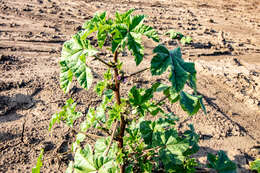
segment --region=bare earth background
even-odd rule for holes
[[[207,152],[215,152],[220,149],[226,151],[229,157],[238,164],[238,172],[249,172],[248,163],[256,158],[260,158],[260,4],[260,0],[143,0],[130,0],[126,1],[114,0],[103,0],[97,1],[79,0],[0,0],[0,138],[0,172],[30,172],[35,163],[41,147],[45,149],[43,172],[64,172],[70,156],[60,154],[67,151],[72,138],[70,132],[61,125],[55,126],[52,137],[47,129],[50,118],[64,103],[67,98],[72,97],[79,105],[78,109],[85,113],[88,105],[94,106],[101,101],[93,92],[86,92],[75,85],[67,96],[59,88],[59,68],[58,64],[62,43],[78,30],[84,21],[91,18],[95,12],[107,10],[111,17],[115,11],[123,12],[131,8],[136,8],[136,12],[148,15],[147,24],[151,25],[159,31],[162,42],[171,48],[177,47],[176,43],[172,41],[163,35],[168,29],[175,29],[193,37],[194,43],[190,46],[182,48],[185,60],[195,61],[198,74],[198,91],[203,95],[208,114],[206,116],[201,112],[190,119],[177,105],[165,105],[166,108],[180,116],[180,122],[177,127],[182,130],[190,123],[194,124],[196,130],[201,136],[200,144],[201,148],[196,157],[201,164],[205,166]],[[145,73],[129,80],[123,89],[125,95],[131,84],[135,83],[143,87],[150,85],[155,80],[149,72]],[[148,40],[144,40],[147,55],[139,68],[147,67],[151,59],[150,53],[155,44]],[[126,69],[128,73],[135,71],[133,57],[129,54],[120,58],[127,60]],[[93,62],[91,66],[97,79],[104,70],[98,62]],[[106,59],[112,58],[105,52]],[[167,81],[166,77],[161,79],[162,82]]]

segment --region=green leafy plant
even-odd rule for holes
[[[176,30],[170,30],[165,34],[168,35],[169,35],[171,39],[175,39],[179,41],[184,45],[186,44],[190,44],[192,42],[192,38],[189,36],[185,36],[180,32],[174,31]]]
[[[251,162],[250,163],[250,169],[253,170],[258,171],[256,172],[260,173],[260,159],[256,159],[255,161]]]
[[[217,156],[210,153],[209,153],[207,157],[208,163],[207,167],[215,169],[218,173],[236,173],[236,164],[231,161],[227,156],[224,151],[220,150],[219,152],[218,150]]]
[[[67,173],[107,172],[112,173],[121,172],[121,173],[162,171],[160,172],[194,172],[197,165],[196,160],[190,156],[199,150],[198,142],[199,138],[191,124],[188,130],[183,133],[179,133],[175,127],[178,117],[174,114],[165,111],[163,107],[165,101],[167,100],[173,103],[179,102],[182,109],[190,115],[194,115],[202,108],[205,113],[205,108],[202,102],[202,96],[197,95],[196,82],[196,72],[194,63],[184,61],[180,48],[170,50],[162,44],[158,44],[153,51],[154,55],[152,59],[149,67],[128,75],[121,69],[125,62],[120,62],[120,53],[127,50],[131,53],[135,60],[136,66],[140,65],[144,56],[144,47],[141,42],[144,36],[152,41],[159,42],[160,40],[156,31],[151,27],[144,24],[145,15],[133,15],[133,9],[121,14],[117,12],[113,19],[107,17],[105,12],[100,14],[96,14],[92,19],[84,23],[83,30],[78,32],[68,41],[64,43],[61,55],[60,65],[61,69],[60,76],[60,85],[64,92],[69,92],[72,84],[73,78],[76,78],[80,86],[87,90],[91,89],[93,78],[91,70],[88,62],[92,60],[99,60],[107,69],[103,76],[103,80],[99,81],[93,89],[97,92],[97,96],[102,97],[102,101],[99,106],[89,108],[86,116],[76,111],[76,103],[71,99],[68,100],[60,112],[53,115],[49,126],[49,131],[57,123],[62,122],[68,125],[76,134],[75,140],[71,147],[74,158],[68,166]],[[168,83],[165,84],[157,82],[153,83],[150,88],[140,88],[134,85],[126,95],[121,95],[120,89],[125,83],[124,81],[149,69],[153,76],[158,76],[169,72]],[[113,56],[113,60],[106,59],[105,57],[100,57],[104,47],[109,48]],[[99,47],[93,46],[89,40],[90,36],[95,36]],[[86,137],[96,138],[95,145],[86,144]],[[154,99],[154,94],[160,92],[164,96],[159,100]],[[85,118],[78,127],[75,123],[79,117]],[[184,90],[186,84],[192,88],[193,92],[188,92]],[[92,127],[99,131],[98,135],[89,132]],[[154,120],[148,120],[150,116]]]
[[[41,149],[40,155],[38,157],[36,165],[33,169],[32,167],[32,173],[40,173],[40,170],[43,164],[42,162],[43,158],[44,149]]]

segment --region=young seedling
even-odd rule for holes
[[[178,40],[177,41],[179,44],[179,40],[182,45],[189,44],[192,42],[192,38],[189,36],[184,36],[181,32],[177,32],[174,30],[169,30],[166,34],[167,36],[168,34],[170,38],[174,40]]]
[[[92,89],[93,78],[91,69],[87,63],[90,60],[97,60],[108,69],[103,76],[103,80],[99,81],[94,88],[98,96],[102,97],[102,101],[98,107],[90,107],[79,126],[75,126],[75,121],[84,114],[76,111],[76,103],[71,99],[67,100],[65,105],[60,112],[53,115],[48,129],[51,130],[55,123],[62,122],[68,125],[76,134],[76,137],[71,149],[74,159],[68,166],[67,173],[73,172],[78,173],[96,172],[101,173],[110,173],[153,172],[157,171],[162,172],[194,172],[197,164],[195,160],[190,156],[199,150],[198,141],[199,137],[196,133],[192,125],[190,125],[188,130],[181,134],[176,130],[175,125],[178,118],[173,113],[164,111],[163,107],[165,100],[174,103],[179,102],[183,110],[190,115],[196,114],[201,108],[205,111],[202,101],[202,96],[196,94],[196,72],[194,63],[190,62],[185,62],[182,58],[181,48],[170,50],[162,44],[158,44],[153,51],[154,55],[151,61],[150,67],[145,68],[132,74],[127,75],[123,70],[124,63],[120,59],[120,54],[127,49],[131,52],[137,66],[141,64],[144,56],[144,47],[142,43],[143,36],[148,37],[151,41],[158,42],[160,41],[158,34],[152,27],[144,24],[145,15],[133,15],[134,10],[132,9],[123,14],[116,12],[114,19],[107,17],[106,12],[100,14],[96,14],[92,19],[84,23],[83,30],[78,32],[68,41],[64,43],[61,55],[60,65],[61,69],[60,76],[60,84],[63,91],[69,93],[74,76],[81,87],[87,90]],[[124,81],[129,78],[141,73],[150,69],[152,76],[158,76],[169,72],[169,85],[157,82],[153,83],[150,88],[140,88],[134,85],[129,91],[127,96],[121,96],[121,88],[125,85]],[[113,61],[100,56],[104,45],[109,45],[113,57]],[[90,44],[89,36],[95,36],[98,44],[98,48]],[[153,98],[155,92],[160,92],[165,96],[161,99],[157,101]],[[87,142],[87,137],[97,140],[94,145],[87,144],[83,147],[81,146]],[[184,91],[184,87],[187,83],[192,88],[193,92],[191,93]],[[95,128],[101,135],[94,134],[89,132],[89,128]],[[150,116],[154,116],[152,120],[148,120]]]
[[[40,170],[43,164],[42,162],[43,158],[44,151],[42,148],[39,156],[38,156],[36,165],[33,169],[32,167],[32,173],[40,173]]]

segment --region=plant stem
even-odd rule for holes
[[[167,95],[165,96],[156,103],[155,105],[158,106],[158,105],[169,97],[169,95]]]
[[[126,125],[126,121],[125,120],[124,115],[121,115],[120,126],[120,131],[118,137],[118,144],[119,150],[120,148],[123,153],[123,141],[124,133]],[[116,101],[119,106],[121,104],[120,95],[120,83],[118,79],[119,73],[117,68],[114,68],[114,73],[115,87],[114,94],[115,92]],[[114,56],[114,64],[117,64],[118,60],[118,53],[119,52],[115,51]],[[124,173],[125,171],[125,163],[123,162],[120,166],[120,173]]]
[[[156,146],[158,147],[148,149],[143,151],[143,154],[139,157],[142,157],[147,154],[147,152],[154,150],[155,151],[161,148],[162,148],[166,146]]]
[[[95,57],[94,55],[95,59],[99,60],[101,62],[111,68],[115,68],[115,66],[108,63],[102,59],[95,55]]]
[[[74,132],[79,133],[85,134],[87,136],[91,138],[95,138],[96,139],[101,138],[104,136],[100,136],[93,134],[85,132],[83,132],[74,128],[75,127],[70,127],[70,130],[71,128]]]
[[[116,101],[119,106],[121,104],[120,93],[120,83],[118,79],[119,73],[117,68],[114,68],[114,74],[115,84],[115,88],[114,93],[115,91]],[[117,64],[118,60],[118,53],[119,52],[115,51],[114,56],[114,64]]]
[[[150,68],[145,68],[141,70],[140,70],[129,75],[124,78],[126,78],[131,77],[138,74],[143,72],[149,69]]]
[[[103,127],[103,125],[98,119],[97,121],[101,128],[101,130],[110,136],[111,135],[108,129]]]
[[[105,156],[107,156],[107,154],[108,154],[113,142],[113,140],[115,136],[115,134],[118,124],[119,121],[117,120],[114,127],[111,137],[111,139],[107,148],[105,152]]]

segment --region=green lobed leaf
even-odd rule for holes
[[[197,152],[198,152],[199,148],[198,144],[199,140],[199,135],[196,133],[194,128],[192,124],[189,124],[189,126],[190,130],[186,130],[184,133],[184,135],[188,141],[189,142],[189,146],[190,146],[188,150],[185,151],[184,155],[187,156],[194,154]]]
[[[104,76],[104,80],[108,81],[112,79],[112,77],[111,70],[109,69],[105,72]]]
[[[162,115],[166,118],[159,118],[158,123],[163,124],[167,124],[165,125],[170,126],[174,127],[174,125],[175,125],[178,120],[179,122],[179,119],[175,114],[171,112],[172,113],[166,113]],[[161,123],[162,122],[164,123]]]
[[[43,156],[44,150],[45,149],[41,149],[40,154],[37,159],[37,162],[35,167],[33,168],[32,169],[32,173],[40,173],[40,170],[43,164],[42,163]]]
[[[148,145],[152,145],[152,139],[151,141],[153,134],[153,130],[150,125],[151,125],[151,121],[142,121],[140,124],[140,131],[142,135],[141,135],[144,140],[144,142]]]
[[[110,101],[112,99],[114,94],[113,90],[109,89],[107,90],[105,90],[104,93],[105,97],[107,97]]]
[[[145,160],[143,160],[139,162],[141,169],[142,173],[151,173],[152,172],[153,164],[147,160],[143,159]]]
[[[151,115],[156,116],[159,112],[164,113],[164,111],[156,104],[152,102],[150,104],[148,101],[147,108],[148,111]]]
[[[96,84],[95,89],[95,90],[98,96],[102,96],[103,92],[106,88],[107,87],[107,83],[104,81],[100,81]]]
[[[90,69],[86,64],[86,57],[95,55],[98,52],[91,46],[89,41],[83,40],[81,39],[82,33],[83,32],[77,32],[79,33],[75,34],[71,40],[65,42],[63,46],[61,59],[60,63],[61,69],[61,78],[60,76],[61,83],[61,87],[65,92],[69,92],[69,87],[71,83],[72,79],[72,75],[76,77],[79,83],[83,88],[88,89],[89,89],[92,83],[93,77]]]
[[[169,51],[166,47],[162,45],[159,45],[152,51],[157,54],[153,57],[153,58],[151,62],[151,71],[152,75],[160,75],[165,72],[168,68],[170,65],[171,72],[169,78],[172,84],[172,89],[174,94],[175,92],[179,93],[183,89],[186,82],[190,82],[194,90],[196,90],[196,72],[195,68],[194,63],[189,62],[185,62],[182,58],[182,56],[181,51],[179,47],[173,50]]]
[[[187,162],[189,159],[190,155],[185,155],[185,154],[189,149],[190,148],[189,143],[187,140],[188,139],[178,137],[178,134],[171,135],[173,132],[175,133],[175,131],[168,133],[170,134],[170,135],[167,140],[166,145],[166,147],[164,147],[160,148],[158,158],[155,158],[155,160],[163,163],[163,166],[166,172],[190,172],[188,171],[194,172],[191,170],[195,170],[195,168],[194,167],[198,164],[194,164],[194,161],[190,163],[189,162],[187,166]]]
[[[102,155],[107,148],[107,147],[109,143],[109,139],[103,138],[101,138],[97,140],[94,147],[95,149],[95,153],[97,154],[101,154]]]
[[[157,91],[157,89],[160,85],[160,83],[154,83],[151,88],[145,90],[143,89],[137,89],[136,86],[132,87],[129,93],[129,100],[130,104],[134,107],[136,112],[134,113],[137,113],[143,116],[148,112],[153,115],[155,116],[156,115],[160,112],[164,112],[163,111],[158,105],[151,101],[149,100],[153,98],[153,93]]]
[[[108,147],[110,142],[110,137],[106,137],[108,138],[101,138],[97,140],[94,147],[95,149],[95,155],[102,156],[104,155],[104,153]],[[118,149],[117,143],[113,142],[111,146],[109,151],[108,156],[112,158],[116,158],[119,150]]]
[[[256,172],[260,173],[260,159],[256,159],[255,161],[251,162],[250,163],[250,169],[253,170],[258,171]]]
[[[83,26],[84,30],[82,36],[80,37],[84,40],[87,39],[88,36],[92,33],[97,31],[97,39],[99,47],[102,48],[107,38],[107,35],[111,32],[111,28],[113,24],[113,20],[111,19],[106,19],[106,12],[102,12],[104,13],[98,14],[98,13],[94,15],[94,17],[90,20],[86,21]]]
[[[90,145],[88,145],[90,144],[86,145],[84,149],[78,149],[76,152],[74,159],[74,163],[73,168],[74,166],[75,173],[97,173],[95,172],[102,173],[117,173],[118,171],[118,167],[115,161],[115,158],[113,158],[109,156],[105,157],[101,155],[97,154],[92,149]]]
[[[158,45],[152,52],[157,54],[152,58],[151,64],[151,68],[150,68],[152,75],[160,75],[166,71],[168,67],[171,62],[171,59],[169,57],[169,52],[167,48],[166,47],[162,45]]]
[[[105,24],[106,22],[106,12],[102,12],[104,13],[96,13],[91,20],[86,21],[83,25],[82,28],[85,29],[85,30],[81,37],[82,37],[83,41],[84,40],[92,33],[98,30],[99,30],[99,25],[101,24]]]
[[[219,152],[218,150],[217,156],[210,153],[208,154],[207,158],[208,162],[207,166],[214,169],[219,173],[236,173],[236,164],[230,160],[227,156],[224,151],[220,150]]]
[[[104,76],[104,80],[103,81],[99,81],[96,85],[95,88],[95,92],[96,90],[97,95],[101,97],[103,94],[108,85],[110,80],[112,79],[112,75],[110,69],[109,69],[105,72]]]
[[[161,164],[163,164],[163,167],[166,172],[193,172],[197,163],[193,160],[189,160],[190,155],[197,151],[198,135],[194,131],[192,124],[189,130],[184,133],[184,137],[180,137],[178,133],[174,128],[175,123],[177,119],[172,119],[173,114],[170,115],[166,115],[167,118],[160,118],[154,122],[150,121],[146,121],[142,120],[140,123],[139,128],[141,135],[147,147],[150,151],[150,156],[151,154],[153,159],[157,164],[155,170],[161,167]]]
[[[196,93],[196,75],[195,64],[192,62],[186,62],[182,59],[182,55],[180,47],[179,47],[175,49],[171,52],[177,61],[177,62],[185,71],[189,73],[188,81],[190,85],[194,90]]]
[[[132,105],[137,106],[141,104],[142,102],[142,98],[140,89],[139,91],[136,86],[134,86],[130,89],[129,96],[129,100]]]
[[[166,171],[169,172],[179,172],[175,170],[178,169],[178,167],[184,164],[185,158],[183,155],[176,155],[171,153],[168,149],[163,149],[163,148],[159,150],[159,159],[163,161],[162,162]]]
[[[177,164],[181,164],[182,162],[177,160],[174,156],[174,155],[170,153],[170,151],[164,149],[160,149],[159,152],[159,158],[161,161],[163,165],[165,170],[168,172],[175,172],[174,169],[175,168]]]
[[[125,43],[127,39],[127,37],[128,29],[126,24],[117,24],[115,27],[114,31],[112,33],[113,37],[112,44],[112,51],[113,53],[118,49],[120,45],[125,44]]]
[[[190,173],[192,173],[196,172],[196,168],[199,166],[199,162],[198,164],[195,158],[187,158],[185,161],[184,168],[185,172]]]
[[[180,102],[182,109],[188,113],[189,115],[193,115],[196,114],[201,107],[201,105],[200,98],[201,100],[202,96],[195,96],[188,93],[182,91],[180,94]]]
[[[71,57],[72,58],[68,60],[68,63],[67,63],[70,69],[73,73],[74,75],[77,79],[81,87],[83,87],[85,89],[89,89],[92,83],[93,77],[91,71],[92,70],[88,67],[86,65],[82,60],[86,56],[80,52],[75,54]]]
[[[152,27],[144,25],[143,21],[145,17],[144,15],[139,15],[131,16],[132,11],[134,10],[129,10],[129,11],[123,14],[116,13],[116,24],[114,29],[112,33],[113,37],[112,44],[112,51],[113,53],[121,46],[122,49],[124,49],[126,44],[134,57],[135,57],[136,65],[139,65],[143,59],[144,54],[143,51],[143,46],[141,43],[141,35],[147,36],[149,38],[153,39],[153,40],[158,42],[159,38],[157,33]]]
[[[53,115],[52,116],[51,120],[49,124],[49,129],[48,127],[49,131],[50,131],[55,123],[60,121],[61,119],[61,114],[57,113]]]
[[[78,149],[75,154],[74,161],[74,168],[76,173],[85,173],[83,172],[90,173],[94,173],[96,172],[96,168],[94,162],[94,157],[92,149],[90,145],[85,145],[87,146],[83,149]]]
[[[146,36],[147,37],[152,39],[156,42],[159,42],[159,37],[157,32],[150,26],[144,24],[140,24],[139,26],[135,28],[133,32],[137,33],[141,33],[141,34]]]
[[[98,44],[100,48],[102,48],[107,38],[108,31],[110,30],[111,26],[106,24],[107,25],[99,25],[98,33],[97,34]]]
[[[123,104],[119,105],[116,103],[114,103],[114,104],[111,109],[111,110],[108,111],[109,118],[108,119],[106,123],[107,127],[107,128],[111,128],[112,124],[115,120],[120,120],[121,118],[121,114],[123,110],[122,109],[122,105]]]
[[[139,129],[140,127],[141,136],[144,140],[145,144],[146,144],[151,147],[155,147],[159,145],[164,145],[165,147],[170,143],[169,138],[171,137],[176,138],[177,136],[175,135],[177,135],[176,131],[170,128],[171,127],[174,125],[176,120],[174,120],[170,118],[159,118],[158,120],[153,122],[151,121],[144,121],[140,122]],[[170,130],[165,130],[168,129]]]
[[[128,48],[131,52],[135,58],[135,61],[137,66],[141,63],[143,59],[144,53],[143,54],[144,49],[143,45],[141,43],[141,36],[140,34],[130,33],[128,35],[128,43],[127,41]]]
[[[144,94],[142,96],[141,102],[145,102],[148,101],[153,98],[153,93],[157,91],[157,89],[160,85],[161,84],[157,82],[153,84],[151,88],[145,90]]]
[[[61,71],[60,74],[60,85],[62,89],[63,89],[65,93],[69,92],[70,86],[73,78],[73,74],[71,70],[69,68],[66,62],[67,61],[62,61],[61,59],[60,64]]]
[[[83,142],[86,137],[86,135],[82,133],[78,133],[76,136],[76,140],[78,143]]]
[[[168,88],[163,91],[165,92],[163,92],[165,96],[167,96],[170,102],[173,103],[177,102],[180,98],[180,97],[179,93],[175,92],[175,90],[172,90],[172,87],[168,87]]]
[[[171,51],[170,50],[171,64],[171,71],[169,79],[171,81],[173,88],[176,92],[180,92],[184,87],[185,84],[188,79],[190,74],[188,70],[185,67],[186,63],[182,60],[182,55],[179,47],[175,49]]]
[[[171,40],[172,39],[176,39],[181,40],[184,36],[182,33],[178,32],[177,32],[174,30],[169,30],[166,34],[166,35],[170,35]]]
[[[73,107],[74,108],[69,108],[67,111],[66,124],[71,127],[73,127],[74,121],[78,119],[78,118],[82,116],[82,113],[81,112],[77,112],[75,111],[76,103],[75,103]]]
[[[63,106],[61,111],[60,112],[53,115],[49,124],[49,130],[51,130],[51,129],[55,123],[60,122],[61,120],[65,121],[68,126],[72,127],[75,120],[82,116],[82,114],[81,112],[77,112],[75,111],[76,107],[76,104],[71,98],[67,100],[65,105]]]
[[[180,41],[183,45],[188,44],[190,44],[192,42],[192,38],[189,36],[184,36],[181,32],[177,32],[174,30],[170,30],[165,34],[168,35],[169,35],[171,39],[175,39],[180,40]]]
[[[172,136],[171,135],[167,141],[166,146],[166,147],[172,154],[179,155],[183,155],[183,154],[189,147],[189,143],[186,142],[186,140],[179,140],[179,139]]]
[[[129,31],[130,31],[134,30],[138,25],[142,24],[143,21],[145,17],[145,15],[136,15],[130,18],[131,22],[130,20]]]
[[[183,37],[182,36],[181,40],[180,40],[183,45],[188,44],[190,44],[192,42],[192,38],[188,36],[186,37],[187,36]]]
[[[168,85],[160,83],[160,84],[156,90],[156,92],[163,92],[171,87],[168,86]]]
[[[80,128],[81,126],[81,131],[85,132],[91,127],[97,128],[95,127],[98,125],[98,121],[96,116],[95,109],[93,108],[91,108],[89,109],[84,121],[81,123]]]
[[[135,11],[135,9],[131,9],[126,12],[121,14],[117,12],[116,11],[115,18],[115,22],[118,23],[123,23],[127,22],[127,20],[131,14]]]
[[[117,164],[116,164],[114,159],[110,158],[104,158],[106,157],[102,158],[102,157],[97,159],[99,159],[99,166],[98,173],[116,173],[120,172],[118,170]]]
[[[126,168],[125,172],[128,173],[135,173],[133,172],[134,168],[134,165],[132,163],[131,165],[127,165]]]
[[[138,130],[140,131],[142,139],[146,145],[140,150],[141,154],[143,150],[149,149],[147,156],[152,158],[150,162],[156,162],[153,165],[153,171],[158,171],[163,167],[165,172],[194,172],[195,168],[197,164],[195,160],[189,159],[191,154],[196,151],[196,148],[198,140],[198,135],[194,131],[193,125],[190,125],[190,130],[186,131],[183,137],[179,136],[178,132],[174,129],[175,122],[177,121],[177,117],[173,114],[165,114],[166,118],[160,118],[155,121],[146,121],[143,119],[139,122],[139,126]],[[130,130],[130,134],[135,131]],[[146,159],[146,156],[142,157]],[[136,151],[136,149],[132,151]],[[140,157],[141,163],[142,161]],[[147,163],[145,161],[142,162]]]

